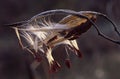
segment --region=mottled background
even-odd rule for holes
[[[54,9],[71,9],[76,11],[87,10],[97,11],[103,13],[107,15],[117,24],[119,29],[120,29],[120,9],[120,0],[1,0],[0,5],[0,79],[47,79],[49,76],[47,72],[47,67],[45,63],[43,61],[41,64],[36,70],[37,71],[31,71],[30,66],[31,62],[32,64],[33,58],[27,51],[23,51],[20,47],[16,36],[14,30],[9,27],[2,25],[15,22],[27,20],[31,18],[33,16],[43,11]],[[77,58],[74,54],[71,54],[72,65],[71,69],[68,69],[64,64],[64,58],[61,59],[61,57],[64,57],[64,48],[60,47],[56,48],[53,52],[55,59],[59,61],[62,65],[62,67],[60,71],[50,75],[51,79],[120,79],[120,46],[119,46],[108,41],[98,36],[96,30],[92,27],[89,31],[82,35],[81,36],[78,40],[79,47],[84,57],[81,59]],[[107,21],[102,18],[98,19],[97,24],[101,29],[104,33],[112,38],[120,40],[118,36],[116,34],[111,25]]]

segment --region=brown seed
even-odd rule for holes
[[[53,73],[58,71],[61,67],[59,63],[55,61],[53,61],[51,65],[50,72]]]
[[[66,59],[65,62],[66,66],[70,69],[71,68],[71,64],[70,59]]]

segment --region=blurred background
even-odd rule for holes
[[[80,59],[73,54],[71,52],[71,61],[72,65],[70,70],[65,66],[64,61],[65,57],[64,56],[64,52],[65,52],[63,47],[59,47],[54,50],[53,53],[54,58],[59,62],[62,66],[61,70],[56,73],[49,75],[48,72],[47,68],[46,63],[42,62],[41,63],[37,68],[36,70],[31,70],[30,66],[31,62],[32,64],[33,58],[29,52],[22,50],[22,49],[19,45],[18,40],[14,31],[14,30],[9,27],[2,25],[26,20],[30,19],[33,16],[39,13],[47,10],[56,9],[71,9],[76,11],[87,10],[100,12],[105,14],[111,18],[117,25],[118,26],[120,32],[120,10],[119,4],[120,6],[120,0],[1,0],[0,5],[0,79],[47,79],[50,75],[50,79],[120,79],[120,46],[117,45],[108,41],[97,35],[97,34],[96,30],[92,27],[89,31],[85,33],[77,40],[81,51],[83,53],[83,57],[84,58]],[[120,40],[110,23],[108,22],[104,19],[99,17],[96,23],[103,32],[110,37],[116,39]],[[62,59],[60,58],[63,57]]]

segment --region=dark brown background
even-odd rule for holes
[[[9,27],[4,26],[2,25],[11,23],[15,22],[22,21],[29,19],[33,16],[43,11],[54,9],[71,9],[76,11],[87,10],[97,11],[103,13],[107,15],[117,24],[119,29],[120,29],[119,23],[120,21],[120,10],[119,4],[120,6],[120,0],[1,0],[0,5],[0,79],[33,79],[32,76],[31,70],[29,68],[30,63],[32,62],[33,58],[27,51],[23,51],[20,47],[16,36],[14,30]],[[64,60],[60,58],[64,56],[64,51],[61,47],[56,48],[53,52],[54,57],[62,64],[62,68],[59,72],[52,75],[51,79],[98,79],[120,79],[120,46],[119,46],[108,41],[98,36],[94,28],[91,28],[90,30],[81,36],[78,40],[79,47],[82,52],[84,56],[82,60],[81,60],[74,55],[72,54],[71,53],[72,67],[70,70],[66,68],[64,64]],[[104,33],[112,38],[119,39],[113,29],[111,25],[105,20],[101,18],[97,21],[97,23],[100,29],[101,28]],[[45,72],[44,65],[42,65],[43,63],[36,69],[36,72],[34,73],[35,79],[45,79],[47,78],[47,74]]]

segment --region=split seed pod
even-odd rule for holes
[[[97,18],[97,16],[101,16],[105,18],[113,24],[114,28],[115,28],[117,33],[120,35],[120,34],[115,25],[110,19],[103,14],[97,12],[89,11],[82,11],[78,12],[70,10],[56,9],[58,10],[54,10],[46,11],[32,17],[30,20],[17,23],[15,23],[8,26],[15,26],[12,28],[14,28],[20,44],[22,48],[27,50],[36,58],[41,58],[41,56],[45,57],[48,61],[50,69],[50,71],[55,72],[59,70],[60,66],[60,64],[56,61],[54,59],[52,55],[52,49],[56,46],[61,44],[66,45],[67,45],[68,48],[74,52],[77,56],[81,58],[82,56],[82,55],[79,49],[76,39],[83,33],[87,32],[90,28],[93,25],[97,31],[99,35],[108,40],[113,42],[117,44],[120,44],[120,42],[118,41],[113,40],[107,37],[99,31],[99,30],[95,22]],[[64,17],[60,18],[58,22],[54,21],[53,20],[54,16],[57,16],[57,18],[61,17],[58,15],[65,15]],[[24,45],[21,38],[22,37],[26,40],[27,44],[28,45]],[[66,61],[67,66],[70,67],[70,65],[69,61]]]

